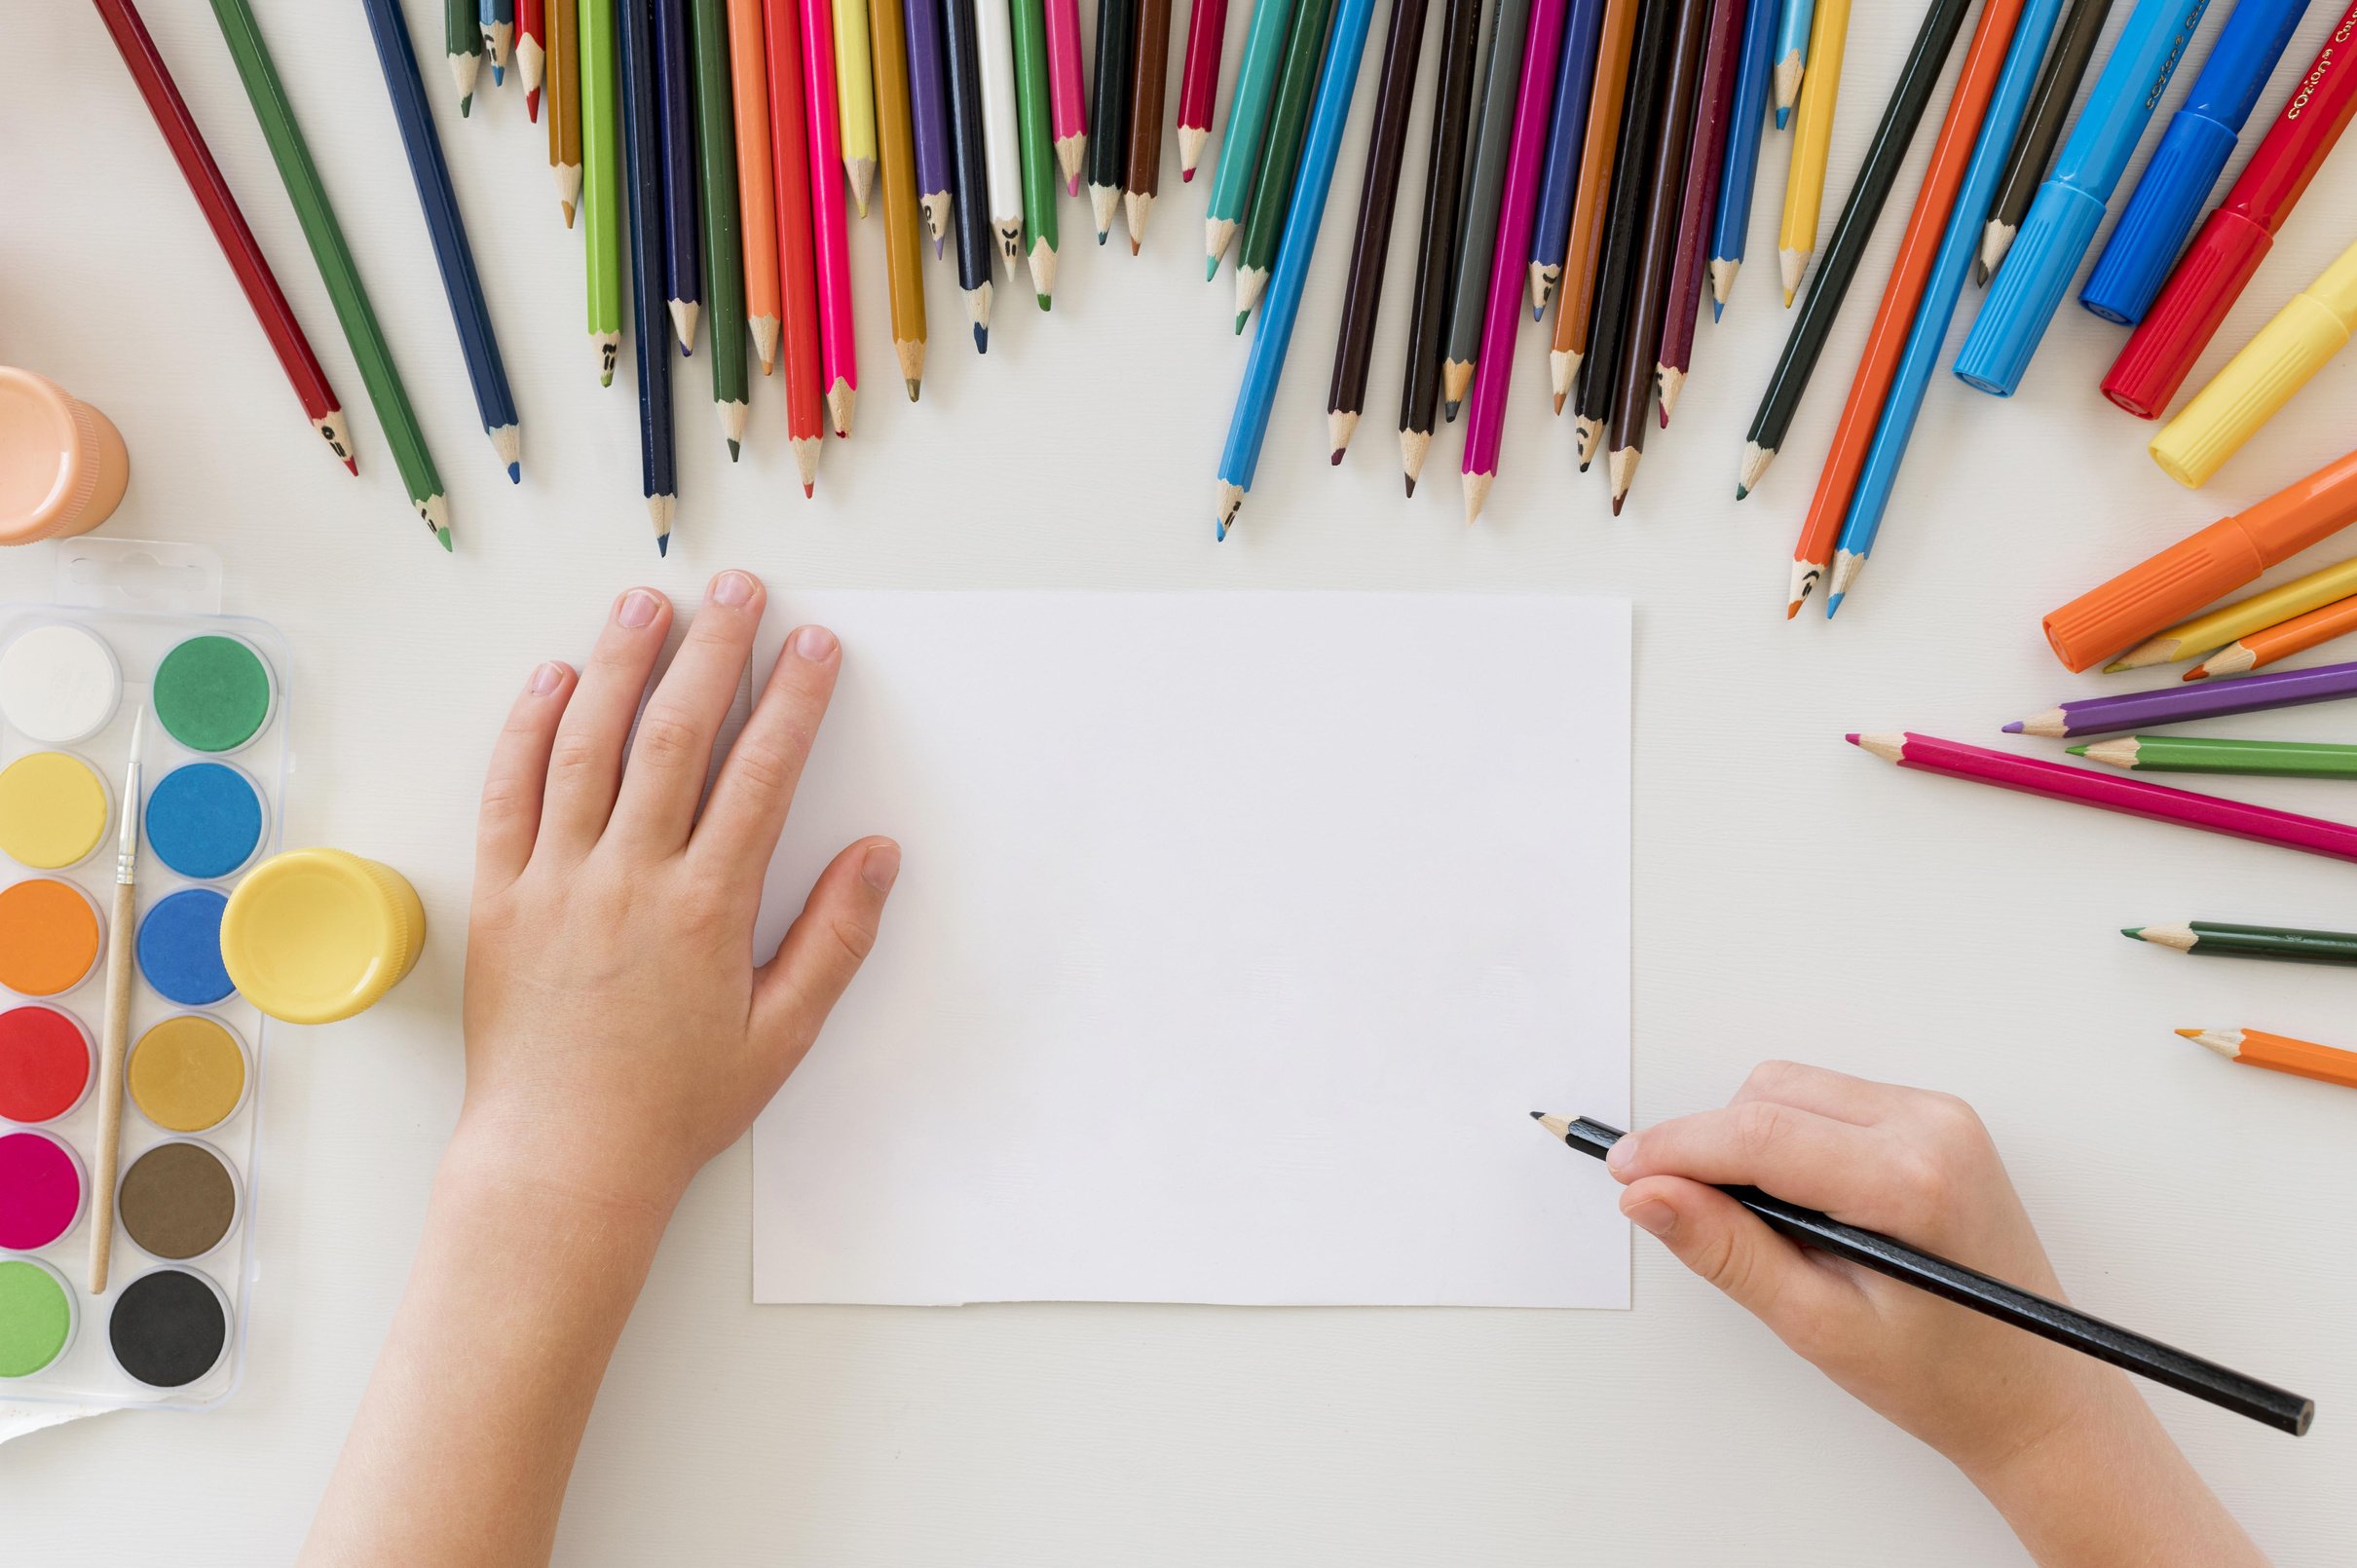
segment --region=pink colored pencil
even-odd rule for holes
[[[1045,33],[1048,56],[1051,128],[1054,149],[1071,196],[1079,196],[1087,142],[1086,82],[1083,70],[1078,0],[1045,0]]]
[[[1747,8],[1745,0],[1716,0],[1706,40],[1704,65],[1673,258],[1657,371],[1660,426],[1665,429],[1689,371],[1717,205],[1739,64],[1740,41]]]
[[[1190,181],[1210,137],[1216,110],[1228,0],[1193,0],[1183,59],[1181,87],[1176,115],[1182,181]]]
[[[1846,736],[1852,743],[1899,765],[2307,852],[2357,863],[2357,827],[2050,762],[1908,732]]]
[[[857,386],[857,367],[843,184],[830,177],[811,179],[812,236],[818,274],[818,310],[826,404],[838,438],[850,434]],[[834,170],[842,162],[830,0],[801,0],[804,80],[810,170]]]
[[[1467,522],[1477,521],[1497,468],[1514,358],[1513,348],[1544,159],[1544,144],[1568,0],[1537,0],[1530,19],[1501,197],[1485,319],[1471,392],[1462,465]]]

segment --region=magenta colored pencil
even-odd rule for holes
[[[2160,689],[2066,703],[2004,727],[2005,731],[2046,737],[2064,737],[2123,732],[2165,725],[2357,696],[2357,662],[2346,662],[2195,685],[2173,684]]]
[[[1051,132],[1054,148],[1070,196],[1079,195],[1087,142],[1086,82],[1083,71],[1078,0],[1046,0],[1044,17],[1049,74]]]
[[[1687,172],[1657,366],[1660,426],[1665,429],[1689,370],[1717,204],[1740,57],[1740,38],[1747,11],[1746,0],[1716,0],[1705,43],[1705,56],[1690,160]]]
[[[1184,53],[1177,121],[1182,181],[1190,181],[1210,137],[1216,108],[1228,0],[1193,0]]]
[[[1568,0],[1537,0],[1531,14],[1501,197],[1484,323],[1471,391],[1462,467],[1468,523],[1476,521],[1497,469],[1506,406],[1514,368],[1514,337],[1519,321],[1522,280],[1528,264],[1530,236],[1544,162],[1546,131]]]
[[[2111,774],[1908,732],[1846,736],[1852,743],[1899,765],[2307,852],[2357,863],[2357,827]]]
[[[812,239],[817,261],[818,308],[825,398],[837,436],[849,435],[858,380],[843,183],[824,174],[841,167],[841,150],[830,0],[800,0],[805,106],[811,184]]]

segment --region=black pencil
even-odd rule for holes
[[[942,28],[954,198],[953,204],[959,286],[966,296],[976,352],[987,353],[993,287],[993,236],[991,222],[974,8],[963,0],[944,0]]]
[[[1367,381],[1373,329],[1378,311],[1429,0],[1394,0],[1381,65],[1371,145],[1363,187],[1329,389],[1329,440],[1332,464],[1339,465],[1361,414]]]
[[[1575,439],[1582,472],[1590,465],[1610,420],[1626,329],[1650,169],[1663,72],[1678,0],[1644,0],[1628,72],[1586,355],[1580,365],[1575,399]]]
[[[2112,6],[2112,0],[2075,0],[2053,37],[2001,176],[1975,264],[1977,280],[1985,284],[2001,263],[2044,178],[2063,127]]]
[[[1138,0],[1099,0],[1091,93],[1087,178],[1097,242],[1102,247],[1107,241],[1114,212],[1120,205],[1127,168]]]
[[[1738,500],[1757,486],[1784,439],[1852,281],[1933,93],[1970,0],[1931,0],[1889,98],[1750,427],[1739,473]]]
[[[2295,1436],[2304,1435],[2313,1419],[2313,1401],[1884,1235],[1834,1220],[1829,1216],[1748,1186],[1720,1187],[1780,1233],[1803,1245],[1893,1279],[1978,1313]],[[1532,1111],[1533,1120],[1571,1148],[1601,1160],[1624,1135],[1620,1130],[1585,1118],[1573,1120]]]
[[[1399,430],[1406,494],[1412,498],[1431,438],[1439,402],[1443,338],[1452,287],[1465,145],[1474,93],[1474,69],[1482,11],[1481,0],[1446,0],[1438,91],[1425,186],[1425,198],[1403,373]]]

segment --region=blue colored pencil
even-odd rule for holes
[[[1604,0],[1570,0],[1557,70],[1530,246],[1529,287],[1534,320],[1542,320],[1563,268],[1596,62]]]
[[[634,312],[634,342],[639,397],[643,486],[659,553],[666,553],[676,503],[671,378],[664,303],[660,297],[663,168],[649,0],[618,0],[616,56],[623,135],[623,157]]]
[[[422,82],[412,41],[398,0],[362,0],[451,312],[457,329],[482,423],[511,482],[520,482],[520,425],[474,261]]]
[[[1373,0],[1341,0],[1329,32],[1307,131],[1270,280],[1221,458],[1215,508],[1218,540],[1223,541],[1253,480],[1316,243],[1370,25]]]
[[[1785,129],[1798,98],[1804,76],[1815,0],[1782,0],[1774,52],[1775,123],[1778,130]]]
[[[2028,104],[2063,0],[2027,0],[1995,88],[1889,391],[1838,537],[1826,612],[1830,618],[1871,551],[1928,388],[1949,336],[1953,316],[1978,249],[1982,229]]]
[[[1719,319],[1744,257],[1749,218],[1774,66],[1772,52],[1779,12],[1769,0],[1756,0],[1748,9],[1740,41],[1739,66],[1711,242],[1710,273],[1714,322]]]
[[[492,67],[495,87],[504,84],[505,71],[510,59],[514,36],[514,0],[480,0],[479,22],[485,46],[484,52]]]
[[[692,59],[685,0],[655,0],[653,63],[659,132],[664,251],[662,272],[668,308],[684,355],[692,355],[702,292],[698,192],[698,167],[692,91]]]

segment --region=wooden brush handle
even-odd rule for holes
[[[106,974],[106,997],[99,1066],[99,1126],[94,1176],[89,1288],[94,1297],[104,1293],[107,1286],[115,1218],[115,1195],[133,966],[136,892],[133,884],[119,882],[115,885]]]

